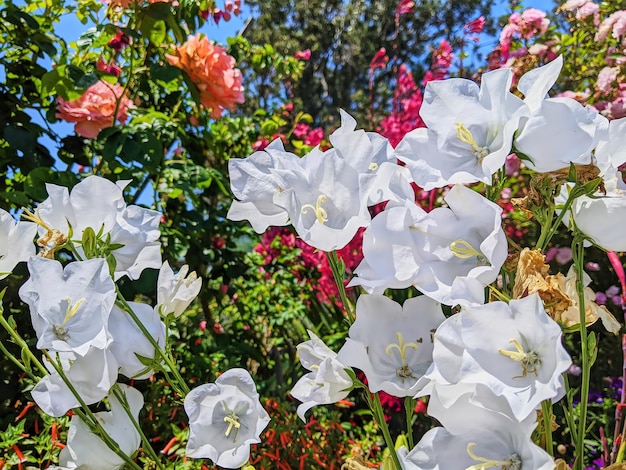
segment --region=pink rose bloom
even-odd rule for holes
[[[576,100],[577,101],[582,104],[586,104],[587,99],[589,98],[590,94],[589,90],[584,91],[575,91],[567,90],[562,92],[555,95],[555,98],[560,98],[562,97]]]
[[[124,92],[123,88],[118,84],[112,85],[100,80],[85,91],[81,97],[73,101],[66,101],[59,97],[56,117],[76,124],[74,129],[77,134],[87,138],[96,138],[101,129],[113,126],[115,121],[114,115],[116,107],[118,107],[117,120],[122,123],[126,122],[128,116],[127,111],[134,106],[131,101]]]
[[[178,67],[186,72],[199,91],[201,104],[211,111],[211,117],[215,119],[219,118],[225,109],[233,110],[236,103],[243,103],[244,99],[241,72],[235,68],[235,59],[226,53],[222,47],[212,44],[206,36],[199,34],[195,36],[189,36],[188,40],[180,46],[176,47],[173,54],[165,54],[170,65]]]
[[[546,17],[546,13],[540,10],[532,8],[528,8],[522,13],[521,18],[523,23],[522,32],[522,37],[529,39],[534,36],[542,34],[546,32],[551,21]]]
[[[309,49],[304,49],[306,50],[296,52],[294,56],[295,59],[303,60],[308,61],[311,57],[311,50]]]
[[[583,19],[588,17],[592,15],[596,15],[599,10],[599,5],[596,4],[590,1],[588,1],[578,9],[576,16],[577,19]]]
[[[619,10],[612,14],[601,23],[596,34],[595,39],[596,42],[602,42],[608,37],[608,33],[612,30],[612,34],[615,39],[619,39],[619,37],[623,36],[626,29],[626,10]]]
[[[412,13],[415,6],[415,2],[412,0],[401,0],[398,5],[397,5],[395,14],[397,18],[406,14]]]
[[[268,139],[264,137],[260,137],[252,146],[253,150],[257,151],[261,151],[265,149],[270,143]]]
[[[112,62],[111,61],[108,65],[101,56],[96,63],[96,68],[101,71],[105,72],[118,78],[121,74],[121,68]]]
[[[604,67],[599,73],[596,85],[597,90],[604,94],[608,94],[612,91],[613,85],[617,82],[617,78],[619,71],[619,67]]]

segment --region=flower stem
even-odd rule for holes
[[[344,262],[338,256],[336,250],[331,252],[326,252],[327,259],[332,271],[340,296],[341,300],[348,315],[351,321],[355,321],[355,313],[352,308],[350,301],[348,300],[344,284],[345,266]]]
[[[584,466],[584,441],[586,430],[587,407],[590,381],[590,354],[588,346],[588,337],[586,324],[584,286],[583,278],[584,274],[583,268],[584,264],[584,251],[583,238],[576,228],[572,247],[573,258],[576,271],[576,289],[578,296],[580,319],[579,327],[581,346],[581,377],[580,400],[578,413],[579,419],[577,430],[577,435],[575,441],[575,470],[583,470]]]
[[[28,345],[21,337],[17,331],[15,331],[4,317],[3,313],[3,309],[0,304],[0,325],[6,330],[13,340],[18,347],[20,347],[22,356],[26,355],[29,361],[30,362],[34,363],[39,370],[44,375],[48,375],[48,371],[38,358],[32,353]],[[23,367],[27,367],[25,363]]]
[[[554,457],[554,452],[552,434],[552,402],[549,400],[543,400],[542,403],[542,409],[543,423],[545,443],[545,450],[550,456]]]
[[[394,464],[395,470],[403,470],[396,452],[394,443],[384,416],[384,411],[381,404],[380,397],[378,393],[371,394],[367,389],[365,393],[369,406],[372,411],[374,417],[382,432],[386,444],[391,456],[391,458]]]
[[[158,354],[163,360],[169,369],[175,379],[177,391],[181,397],[183,397],[188,394],[190,390],[186,383],[180,375],[177,367],[172,360],[172,359],[161,347],[151,334],[147,330],[141,321],[137,316],[121,293],[118,286],[116,285],[117,296],[118,300],[122,305],[124,309],[131,317],[148,340],[155,349],[155,354]]]
[[[413,428],[413,421],[414,411],[416,404],[417,400],[409,396],[405,397],[404,405],[406,416],[407,435],[408,447],[410,451],[414,447]]]
[[[118,444],[106,431],[102,426],[97,418],[75,388],[64,372],[61,366],[52,358],[47,350],[42,350],[43,354],[59,375],[79,403],[82,409],[73,409],[74,413],[78,415],[94,434],[103,440],[107,446],[128,464],[132,468],[136,470],[141,470],[141,467],[120,448]]]

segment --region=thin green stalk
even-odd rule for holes
[[[408,445],[409,450],[413,449],[414,445],[413,430],[413,421],[414,411],[416,404],[417,400],[409,396],[407,396],[404,401],[404,405],[406,416],[407,437]]]
[[[132,468],[136,470],[143,470],[140,466],[124,452],[120,448],[117,442],[109,436],[105,429],[101,426],[100,422],[80,395],[57,362],[51,357],[47,350],[42,350],[43,354],[50,363],[74,396],[81,406],[82,410],[74,409],[74,412],[81,417],[90,430],[104,441],[107,446],[121,458]]]
[[[544,251],[548,244],[559,228],[563,219],[568,212],[570,208],[577,196],[575,195],[574,191],[571,190],[565,203],[557,216],[556,220],[552,223],[548,231],[542,229],[542,232],[538,241],[537,240],[536,248],[542,251]],[[554,214],[554,210],[551,212]]]
[[[384,416],[384,412],[382,406],[379,395],[378,393],[374,393],[372,398],[372,393],[371,395],[368,389],[365,393],[370,409],[371,409],[375,419],[381,430],[386,444],[388,448],[396,470],[403,470],[395,449],[395,445],[392,438]]]
[[[0,324],[9,334],[12,338],[16,345],[21,349],[22,353],[26,353],[30,361],[36,365],[40,372],[44,375],[48,375],[49,372],[36,356],[32,352],[27,344],[21,337],[9,324],[6,320],[3,315],[3,310],[0,309]]]
[[[34,375],[29,369],[11,353],[7,350],[2,342],[0,342],[0,351],[12,362],[20,369],[32,379],[36,381],[40,379],[39,377]]]
[[[355,314],[349,301],[345,289],[344,282],[345,266],[338,256],[336,250],[331,252],[326,252],[327,259],[331,268],[340,296],[342,302],[351,321],[355,321]]]
[[[174,377],[177,387],[181,390],[177,390],[181,397],[181,398],[188,394],[190,390],[186,383],[180,375],[176,366],[169,355],[165,352],[151,334],[147,330],[141,321],[137,316],[121,293],[118,286],[116,285],[117,296],[124,309],[131,317],[148,340],[155,349],[155,354],[158,354],[163,360]]]
[[[113,392],[124,409],[128,417],[140,436],[143,443],[143,450],[151,457],[158,468],[164,470],[165,468],[162,464],[151,445],[149,440],[141,428],[139,424],[133,415],[125,395],[121,390],[117,382],[113,387]]]
[[[573,244],[573,258],[577,277],[576,282],[576,289],[578,296],[580,319],[579,327],[581,346],[581,382],[579,410],[579,419],[575,444],[575,470],[583,470],[584,460],[584,441],[586,428],[587,406],[590,382],[590,371],[591,365],[589,360],[588,337],[586,324],[584,286],[583,278],[584,274],[584,249],[583,240],[576,229]]]
[[[549,400],[543,400],[542,403],[542,408],[543,422],[545,442],[545,450],[550,456],[554,457],[554,451],[552,431],[552,402]]]

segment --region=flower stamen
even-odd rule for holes
[[[459,258],[464,259],[468,259],[476,256],[479,265],[490,265],[490,264],[486,257],[479,251],[473,247],[470,243],[462,239],[458,239],[450,243],[449,247],[453,255]]]
[[[471,146],[472,148],[472,154],[477,158],[479,163],[482,163],[482,160],[490,153],[488,148],[479,146],[471,132],[465,127],[463,123],[457,122],[455,126],[459,140]]]
[[[57,248],[63,246],[68,240],[67,236],[58,230],[57,229],[53,229],[47,225],[39,215],[39,208],[36,209],[36,214],[23,207],[22,208],[23,211],[22,216],[25,220],[33,222],[45,229],[47,232],[38,239],[37,243],[42,249],[38,256],[49,259],[54,259],[54,253]]]
[[[394,343],[390,344],[386,347],[385,351],[388,355],[392,355],[394,349],[397,349],[400,355],[401,362],[401,366],[396,369],[396,373],[403,381],[408,378],[415,378],[412,373],[407,361],[406,354],[406,349],[409,348],[418,349],[418,344],[416,343],[421,341],[414,342],[410,342],[406,343],[403,336],[401,332],[396,332],[396,337],[399,343]]]
[[[517,339],[512,339],[508,342],[514,345],[516,351],[511,351],[502,349],[498,349],[498,352],[503,355],[510,358],[515,361],[520,362],[523,372],[521,376],[513,377],[516,378],[524,378],[528,373],[532,373],[536,375],[541,364],[541,360],[536,352],[533,351],[525,352],[523,347]]]
[[[522,470],[522,462],[518,454],[512,454],[504,460],[499,461],[478,456],[473,449],[477,444],[472,442],[467,444],[467,453],[472,459],[481,463],[476,464],[466,468],[465,470],[485,470],[497,467],[501,467],[501,470]]]
[[[228,438],[233,429],[235,429],[234,437],[233,438],[233,442],[236,442],[237,435],[238,431],[241,426],[240,420],[238,416],[231,412],[228,416],[224,417],[224,422],[228,423],[228,427],[225,433],[226,438],[227,436]]]
[[[324,224],[328,219],[328,215],[326,210],[320,206],[327,201],[327,197],[324,195],[320,195],[317,199],[315,207],[311,204],[307,204],[303,205],[301,210],[302,214],[307,214],[310,207],[313,211],[317,220],[320,224]]]

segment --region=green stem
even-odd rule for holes
[[[573,256],[577,279],[576,280],[576,289],[578,296],[580,319],[579,327],[581,346],[581,379],[580,400],[578,413],[579,419],[575,444],[575,470],[583,470],[584,466],[584,441],[586,429],[587,406],[590,382],[590,371],[591,365],[589,360],[588,341],[587,329],[586,324],[584,286],[583,278],[584,274],[583,266],[584,264],[584,247],[582,238],[576,229],[574,233],[574,239],[572,247]]]
[[[20,361],[11,353],[8,351],[2,342],[0,342],[0,351],[12,362],[21,370],[26,374],[34,381],[39,381],[41,378],[35,375]]]
[[[543,400],[542,403],[542,408],[543,422],[545,442],[545,449],[548,454],[552,457],[554,457],[553,441],[552,430],[552,402],[549,400]]]
[[[45,366],[41,363],[39,359],[32,353],[29,347],[25,341],[21,337],[9,324],[6,320],[3,315],[3,311],[4,310],[0,309],[0,324],[10,335],[17,346],[21,348],[22,354],[26,354],[31,362],[35,364],[39,370],[44,375],[48,375],[49,373]]]
[[[538,241],[537,240],[536,248],[542,251],[544,251],[551,239],[555,234],[559,228],[563,219],[568,212],[570,208],[577,196],[574,191],[571,190],[565,203],[557,216],[556,220],[552,223],[550,227],[547,231],[542,228],[542,232]],[[551,213],[554,214],[554,209]]]
[[[110,436],[102,426],[96,416],[91,410],[70,381],[65,374],[62,368],[50,355],[47,350],[42,350],[43,354],[59,375],[81,406],[82,410],[76,409],[73,410],[84,422],[88,426],[92,432],[103,440],[107,446],[128,464],[132,468],[136,470],[143,470],[140,466],[124,452],[120,448],[117,442],[113,439]]]
[[[336,251],[326,252],[327,259],[332,271],[340,296],[341,300],[348,315],[351,321],[355,321],[355,313],[352,308],[351,304],[347,297],[344,284],[345,264],[339,258]]]
[[[414,411],[416,404],[417,400],[411,397],[407,396],[405,399],[404,404],[406,416],[407,438],[409,450],[413,449],[414,445],[413,430],[413,421]]]
[[[365,393],[370,409],[371,409],[375,419],[381,430],[386,444],[390,452],[390,454],[396,470],[403,470],[396,452],[394,443],[385,419],[384,412],[378,393],[371,394],[367,389]]]
[[[170,370],[175,379],[177,391],[181,397],[181,398],[188,394],[190,390],[186,383],[180,375],[176,366],[169,355],[165,352],[151,334],[150,334],[141,321],[137,316],[121,293],[118,286],[116,285],[117,296],[124,309],[131,317],[136,324],[155,349],[155,354],[158,354]]]
[[[164,470],[165,468],[156,454],[149,440],[141,428],[139,424],[133,415],[125,395],[117,383],[113,387],[113,392],[125,411],[132,424],[139,434],[143,443],[143,450],[151,457],[158,468]]]

